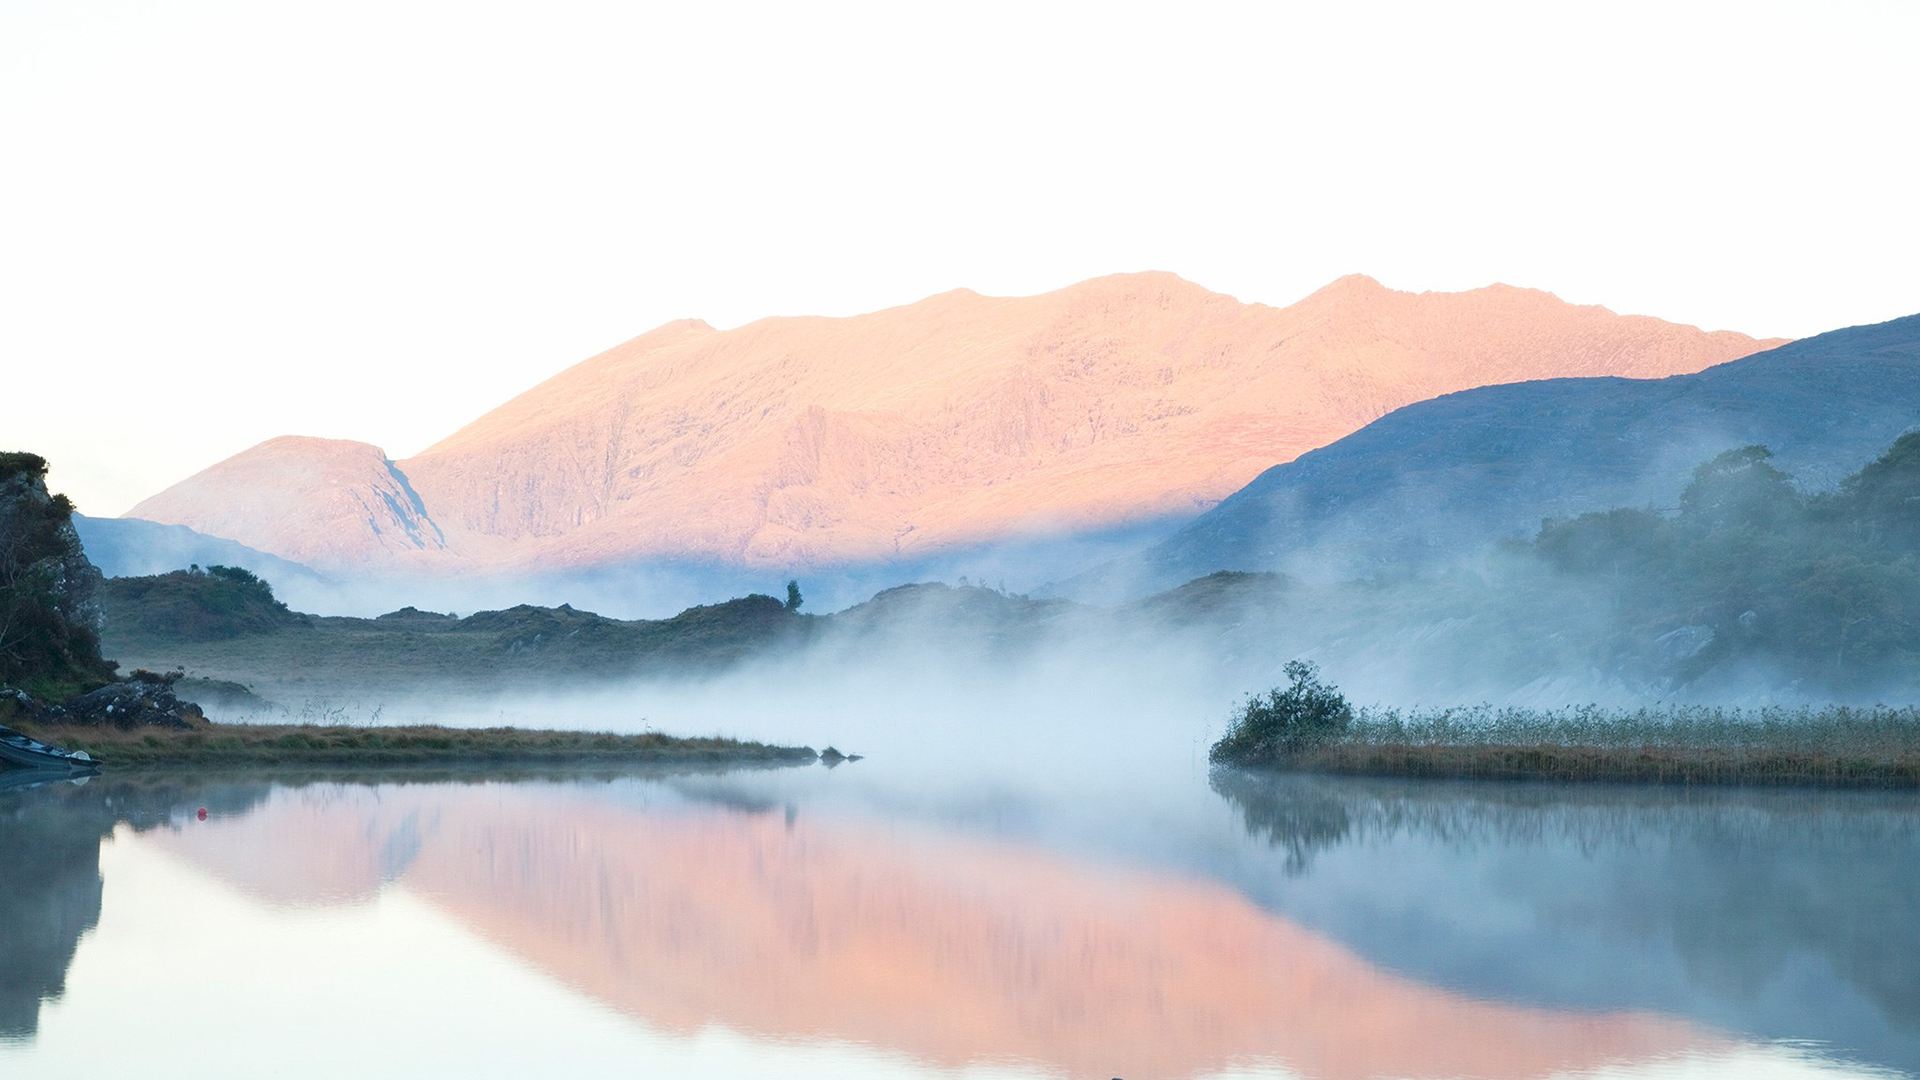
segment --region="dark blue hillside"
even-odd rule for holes
[[[331,584],[328,578],[305,566],[229,540],[200,533],[186,527],[132,518],[98,518],[75,514],[72,521],[88,558],[108,577],[155,575],[185,568],[191,564],[233,566],[247,569],[272,583],[278,592],[303,586],[323,587]]]
[[[1900,434],[1920,425],[1920,314],[1884,323],[1832,332],[1690,375],[1654,380],[1607,378],[1544,380],[1460,392],[1399,409],[1347,438],[1272,469],[1136,560],[1098,576],[1134,592],[1163,587],[1221,569],[1369,573],[1471,551],[1504,537],[1533,533],[1542,518],[1617,506],[1672,506],[1695,464],[1726,448],[1759,442],[1772,448],[1779,466],[1810,486],[1830,484],[1876,457]]]

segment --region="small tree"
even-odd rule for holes
[[[791,612],[797,612],[803,604],[803,597],[796,580],[790,580],[787,584],[785,608]]]
[[[1766,446],[1752,445],[1723,452],[1694,470],[1691,482],[1680,497],[1681,520],[1708,528],[1761,527],[1777,524],[1802,508],[1804,500],[1789,476],[1769,463],[1773,455]]]
[[[1284,689],[1274,688],[1264,695],[1250,695],[1230,722],[1226,734],[1212,746],[1209,757],[1212,762],[1243,764],[1269,763],[1332,740],[1347,729],[1352,719],[1352,707],[1336,688],[1320,681],[1316,665],[1297,659],[1286,664],[1283,670],[1291,684]]]

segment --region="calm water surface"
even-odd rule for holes
[[[1460,785],[1216,776],[1188,757],[1160,762],[1156,782],[1124,768],[1105,778],[1052,767],[918,768],[903,762],[715,774],[266,776],[206,781],[126,777],[0,793],[0,1076],[846,1076],[1757,1077],[1912,1075],[1920,1066],[1920,817],[1914,800],[1879,795]]]

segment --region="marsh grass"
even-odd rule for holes
[[[1491,744],[1627,748],[1820,750],[1830,752],[1880,752],[1913,748],[1920,737],[1920,707],[1778,707],[1742,708],[1690,705],[1659,706],[1624,709],[1587,705],[1550,709],[1481,705],[1465,707],[1403,709],[1375,706],[1356,709],[1341,741],[1381,745],[1468,745]]]
[[[1920,786],[1920,710],[1912,707],[1768,707],[1749,709],[1678,705],[1623,710],[1591,705],[1548,709],[1483,706],[1430,709],[1360,708],[1337,738],[1265,764],[1316,771],[1408,776],[1911,787]]]

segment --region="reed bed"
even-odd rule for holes
[[[1909,707],[1787,707],[1735,708],[1681,705],[1620,709],[1592,705],[1547,709],[1482,705],[1433,709],[1359,708],[1341,733],[1276,765],[1315,771],[1403,776],[1874,787],[1920,787],[1920,709]]]
[[[1342,741],[1380,745],[1461,745],[1494,744],[1617,748],[1756,749],[1824,750],[1831,752],[1866,752],[1914,747],[1920,739],[1920,707],[1778,707],[1743,708],[1693,705],[1658,706],[1623,709],[1589,705],[1552,708],[1478,706],[1404,709],[1374,706],[1357,708]]]

